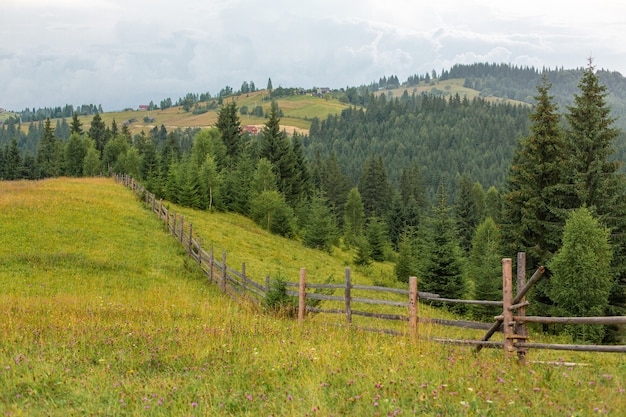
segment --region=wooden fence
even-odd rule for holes
[[[429,337],[432,341],[454,344],[473,345],[478,353],[483,347],[503,348],[508,356],[517,355],[522,363],[529,348],[580,351],[609,352],[626,352],[626,345],[578,345],[529,343],[526,323],[545,323],[626,325],[626,316],[604,317],[533,317],[525,315],[525,309],[529,304],[524,297],[542,275],[545,269],[541,266],[526,283],[525,254],[519,253],[517,261],[517,295],[513,297],[512,260],[508,258],[503,259],[503,301],[492,301],[449,299],[431,293],[419,292],[417,278],[410,277],[408,289],[352,284],[350,267],[345,269],[345,282],[341,284],[315,284],[306,282],[306,269],[300,269],[299,282],[286,282],[287,294],[298,298],[298,319],[301,324],[307,312],[345,315],[347,325],[351,325],[353,315],[388,320],[409,321],[409,332],[386,329],[364,329],[396,335],[409,335],[413,340],[419,337],[418,323],[427,323],[488,331],[481,340],[464,340]],[[217,260],[211,245],[208,252],[204,249],[202,239],[194,232],[193,225],[175,212],[171,213],[164,205],[162,200],[158,200],[140,184],[129,176],[116,176],[116,181],[125,185],[142,198],[147,206],[163,221],[167,230],[185,247],[188,254],[198,265],[207,277],[209,282],[219,285],[222,291],[236,300],[247,300],[261,304],[270,289],[270,277],[266,276],[263,283],[258,283],[246,275],[245,263],[242,263],[240,272],[227,264],[226,251]],[[435,301],[441,303],[485,305],[502,307],[503,314],[494,318],[493,324],[462,320],[450,320],[419,317],[419,301]],[[355,310],[352,303],[402,307],[408,310],[408,314],[397,314],[377,313]],[[366,291],[374,293],[393,293],[403,295],[406,301],[383,300],[373,298],[353,297],[352,290]],[[307,300],[316,300],[341,302],[344,308],[338,309],[323,309],[307,305]],[[504,342],[488,340],[497,332],[504,332]],[[323,290],[332,291],[343,290],[343,296],[322,294]]]

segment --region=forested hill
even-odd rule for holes
[[[357,185],[366,160],[373,155],[381,156],[390,179],[397,184],[402,170],[416,163],[420,169],[429,195],[433,196],[440,182],[444,183],[452,196],[462,173],[467,173],[486,187],[491,185],[502,186],[508,174],[508,169],[516,144],[521,137],[528,134],[530,106],[507,104],[493,104],[482,98],[468,99],[457,95],[449,97],[419,94],[389,101],[384,94],[370,100],[365,110],[361,108],[352,108],[343,111],[340,116],[329,116],[321,122],[315,121],[311,125],[309,137],[305,142],[305,149],[310,160],[321,157],[323,159],[335,153],[346,175]]]
[[[561,112],[565,112],[568,106],[572,106],[574,94],[578,94],[578,84],[583,74],[584,68],[570,69],[555,69],[511,66],[507,64],[480,63],[469,65],[455,65],[449,70],[443,70],[439,77],[440,81],[451,79],[464,79],[464,86],[479,91],[482,97],[496,97],[521,101],[534,104],[533,98],[537,93],[536,86],[540,85],[544,74],[552,87],[549,93],[554,96],[554,102],[558,104]],[[607,87],[607,102],[611,107],[613,117],[617,117],[616,126],[626,131],[626,78],[618,72],[601,69],[596,72],[601,83]]]

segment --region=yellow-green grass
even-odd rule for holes
[[[264,314],[249,304],[237,305],[199,275],[176,241],[164,232],[162,224],[121,186],[108,179],[60,179],[34,182],[0,182],[0,404],[1,415],[195,415],[272,416],[335,415],[588,415],[605,411],[618,416],[626,407],[624,388],[625,361],[622,355],[562,354],[566,358],[587,362],[586,368],[535,364],[523,367],[504,359],[501,351],[485,350],[475,357],[469,348],[435,344],[324,325],[312,318],[299,327],[293,320]],[[289,275],[316,254],[303,251],[302,260],[287,240],[276,239],[274,256],[260,249],[272,243],[261,242],[238,255],[234,246],[228,257],[234,261],[258,250],[264,258],[277,259],[283,273]],[[264,233],[242,218],[234,215],[230,221],[238,234],[246,229],[262,237]],[[247,271],[274,272],[274,264],[255,266],[253,259],[247,258]],[[187,215],[229,222],[229,216],[188,212]],[[215,249],[229,249],[237,240],[224,235]],[[546,359],[540,351],[532,352],[532,359]],[[194,228],[202,229],[202,220],[195,220]],[[213,232],[201,229],[203,239]]]
[[[206,128],[214,126],[217,120],[218,112],[215,108],[204,113],[195,115],[191,112],[186,112],[180,107],[174,107],[164,110],[142,111],[123,111],[107,112],[100,114],[107,127],[115,120],[119,129],[126,120],[137,119],[128,126],[132,134],[143,132],[147,133],[155,127],[165,126],[169,130],[177,128]],[[295,129],[299,132],[307,133],[311,123],[310,120],[315,117],[324,119],[330,114],[336,115],[349,106],[334,99],[321,98],[308,95],[297,95],[299,96],[282,97],[276,100],[283,113],[281,124],[290,134]],[[227,98],[226,101],[235,100],[239,109],[246,105],[250,112],[257,106],[262,106],[265,114],[269,111],[271,103],[267,90],[262,90],[256,92]],[[263,117],[240,115],[242,125],[263,125],[267,120]],[[83,123],[83,129],[87,131],[94,116],[80,116],[79,120]],[[28,123],[24,123],[21,128],[26,132],[28,128]],[[144,122],[144,117],[152,117],[154,121]]]
[[[444,94],[450,96],[457,94],[461,97],[466,97],[470,100],[480,96],[480,91],[469,88],[464,86],[465,79],[461,78],[442,80],[435,80],[428,83],[423,82],[418,85],[410,87],[401,87],[396,89],[379,91],[378,94],[385,94],[397,98],[401,97],[406,90],[409,95],[413,94],[430,93]],[[505,103],[527,105],[529,104],[521,101],[492,96],[484,97],[486,101],[494,103]]]

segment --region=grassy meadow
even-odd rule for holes
[[[522,367],[498,350],[484,350],[476,356],[470,348],[429,343],[339,327],[320,316],[307,318],[302,327],[290,319],[263,314],[259,307],[246,304],[238,305],[209,284],[158,220],[127,189],[110,179],[59,179],[32,182],[0,182],[0,410],[1,416],[171,415],[182,416],[382,416],[405,415],[449,416],[622,415],[626,407],[625,355],[530,351],[530,364]],[[301,245],[268,235],[245,218],[228,214],[214,214],[169,207],[184,214],[205,241],[213,242],[217,254],[226,249],[231,266],[245,261],[247,274],[253,277],[279,273],[293,281],[300,267],[306,266],[311,281],[321,281],[334,273],[338,282],[351,255],[338,250],[331,256],[303,249]],[[366,283],[386,277],[392,266],[383,264],[354,274],[354,281]],[[433,334],[440,330],[421,325],[421,334]],[[561,361],[584,362],[585,366],[572,366]],[[427,315],[431,309],[419,307]]]

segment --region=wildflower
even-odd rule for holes
[[[196,407],[199,405],[195,402],[192,402],[191,405],[192,407]]]

